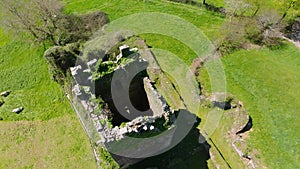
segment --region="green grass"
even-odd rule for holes
[[[140,0],[81,0],[77,1],[71,0],[64,0],[66,3],[65,13],[69,13],[78,14],[83,13],[87,13],[92,11],[101,10],[107,13],[111,21],[121,17],[140,12],[160,12],[178,16],[194,24],[201,30],[210,38],[217,37],[219,34],[219,25],[223,23],[223,18],[217,14],[195,6],[188,5],[184,5],[179,3],[175,3],[167,1],[153,0],[144,2]]]
[[[252,117],[254,125],[253,130],[250,134],[250,139],[248,140],[249,150],[258,150],[257,158],[269,168],[299,168],[299,153],[300,147],[299,142],[300,135],[297,130],[300,126],[299,114],[300,102],[299,96],[300,92],[300,75],[299,71],[300,65],[300,51],[291,44],[286,43],[281,49],[276,50],[272,50],[265,48],[258,50],[252,50],[248,51],[244,50],[238,51],[222,58],[225,69],[227,82],[227,91],[235,96],[239,100],[243,101],[245,107]],[[201,79],[205,88],[210,92],[210,85],[209,78],[205,69],[201,75]],[[222,136],[222,132],[218,134],[219,130],[217,130],[213,137],[217,137]],[[226,125],[227,121],[221,121],[221,126]]]
[[[300,93],[300,75],[299,71],[300,65],[300,51],[290,44],[279,50],[271,50],[267,49],[236,52],[224,58],[223,59],[227,76],[228,90],[242,101],[254,119],[254,129],[251,135],[251,148],[257,148],[262,154],[261,158],[272,168],[295,168],[300,167],[299,162],[300,147],[299,142],[300,135],[297,129],[300,127],[299,113],[300,105],[300,101],[299,97]]]
[[[224,0],[206,0],[206,3],[210,5],[213,5],[217,7],[224,7],[225,3],[224,4]],[[201,3],[204,1],[202,0],[194,0],[197,2]]]
[[[191,49],[184,44],[177,40],[173,38],[166,36],[155,34],[142,34],[141,36],[142,38],[147,40],[147,45],[151,46],[153,48],[157,48],[168,51],[172,53],[176,54],[177,57],[182,60],[183,63],[188,66],[192,63],[193,59],[195,59],[197,56]]]
[[[6,103],[0,109],[1,116],[6,120],[53,120],[45,121],[23,122],[32,126],[23,129],[19,122],[1,122],[1,137],[5,138],[2,148],[4,161],[3,168],[7,165],[12,168],[21,163],[25,166],[33,167],[41,163],[47,166],[47,159],[51,159],[49,164],[53,162],[59,167],[73,168],[76,164],[85,168],[85,163],[80,160],[80,153],[87,154],[88,161],[92,161],[87,148],[83,150],[78,145],[79,139],[86,144],[88,140],[80,139],[84,132],[79,132],[79,122],[74,118],[66,120],[65,117],[74,116],[59,86],[50,79],[46,62],[42,57],[42,48],[19,41],[10,41],[8,36],[1,32],[0,51],[0,91],[9,89],[14,92],[6,99]],[[262,154],[259,158],[271,168],[299,168],[299,133],[297,129],[300,123],[299,118],[299,93],[300,75],[297,71],[300,65],[299,51],[289,44],[285,48],[271,51],[267,49],[246,51],[238,51],[223,58],[227,79],[228,91],[244,102],[245,107],[252,116],[254,121],[254,128],[250,135],[249,147],[257,150]],[[131,14],[139,12],[161,12],[175,15],[187,20],[203,31],[211,39],[215,39],[220,35],[219,28],[225,19],[219,15],[199,7],[164,1],[111,0],[64,0],[66,4],[65,12],[75,14],[101,10],[109,14],[109,18],[113,20]],[[151,46],[168,50],[182,58],[187,65],[197,56],[183,44],[171,38],[158,35],[144,34],[143,36]],[[39,153],[34,153],[39,149],[49,152],[44,143],[46,139],[53,142],[49,145],[55,150],[49,157],[42,154],[41,158],[37,157]],[[19,153],[27,155],[30,149],[35,150],[29,156],[24,159],[24,164],[20,159],[24,156],[15,156],[14,151],[20,147]],[[10,113],[11,109],[17,106],[25,106],[24,112],[18,115]],[[230,155],[232,151],[219,141],[219,145],[225,148],[224,152]],[[65,141],[70,139],[73,146],[64,148]],[[76,133],[69,124],[76,124],[78,128]],[[215,6],[223,6],[222,1],[214,1]],[[220,135],[223,128],[216,131],[215,139]],[[209,92],[209,81],[203,84]],[[70,132],[64,133],[58,128],[65,128]],[[31,129],[38,130],[38,134],[31,133]],[[229,160],[234,162],[237,157],[230,157]],[[15,131],[21,130],[20,134],[14,135]],[[210,78],[203,76],[204,81]],[[37,146],[31,142],[36,140]],[[75,157],[71,158],[73,152]],[[64,159],[62,163],[59,158]],[[22,144],[23,148],[17,145]],[[43,128],[44,124],[48,128]],[[52,146],[56,144],[61,146]],[[60,155],[54,158],[56,154]],[[27,133],[26,137],[22,136]]]
[[[183,99],[185,104],[189,111],[195,114],[197,114],[199,109],[199,105],[196,99],[200,92],[198,88],[196,80],[193,77],[193,73],[189,71],[189,65],[185,63],[184,62],[179,56],[177,56],[170,52],[163,50],[158,49],[154,49],[152,50],[155,55],[157,60],[160,65],[162,70],[169,76],[176,88],[176,89],[180,95],[181,99]],[[168,90],[164,89],[166,93],[167,92],[171,92]],[[163,81],[161,81],[161,83],[166,83]]]
[[[0,122],[0,135],[1,139],[0,152],[0,168],[93,168],[97,168],[89,142],[82,129],[75,114],[51,119],[47,121],[30,121],[8,122]]]
[[[89,142],[76,116],[66,98],[61,88],[58,84],[51,80],[46,61],[43,57],[43,48],[39,46],[21,40],[26,37],[19,36],[20,40],[14,39],[8,34],[5,34],[0,28],[0,91],[11,90],[12,92],[9,96],[1,99],[5,100],[5,104],[0,107],[0,117],[4,119],[0,124],[0,135],[1,139],[0,152],[0,168],[97,168]],[[24,111],[19,114],[11,113],[12,109],[21,106],[25,107]]]
[[[29,43],[16,40],[8,42],[0,47],[0,67],[1,65],[0,74],[0,91],[11,90],[13,93],[4,99],[6,103],[0,108],[0,116],[6,120],[46,120],[63,115],[72,113],[72,111],[61,88],[58,84],[51,80],[48,68],[46,61],[43,57],[43,48]],[[24,107],[24,111],[19,114],[12,113],[11,110],[20,106]]]

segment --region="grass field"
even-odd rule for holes
[[[75,114],[72,114],[54,118],[46,121],[29,121],[7,122],[0,122],[0,135],[1,139],[0,152],[0,168],[97,168],[90,144],[81,127]]]
[[[58,84],[51,80],[46,61],[43,57],[43,48],[28,42],[24,42],[22,37],[14,39],[0,30],[0,91],[9,90],[13,92],[7,97],[2,99],[6,102],[0,108],[0,116],[4,121],[0,121],[0,135],[1,139],[0,152],[0,168],[97,168],[95,160],[88,140],[76,116],[66,98],[61,88]],[[13,108],[24,106],[24,111],[19,114],[11,113]]]
[[[77,1],[69,0],[64,0],[66,3],[66,13],[71,13],[76,14],[85,13],[93,11],[100,10],[106,12],[111,20],[114,20],[121,17],[140,12],[160,12],[175,15],[187,20],[195,25],[203,31],[208,37],[212,38],[216,38],[219,33],[219,27],[223,20],[221,16],[217,14],[195,6],[185,5],[178,3],[172,3],[174,2],[156,0],[148,1],[143,2],[142,0],[126,0],[128,1],[120,0],[99,0],[81,0]]]
[[[46,120],[68,114],[73,113],[60,86],[51,79],[46,61],[43,57],[43,47],[35,45],[28,42],[23,42],[20,40],[14,40],[5,42],[5,35],[1,34],[1,40],[3,44],[0,47],[0,77],[1,81],[0,86],[0,91],[10,90],[13,92],[8,97],[4,98],[5,104],[0,109],[0,116],[5,120],[35,120],[37,119],[42,120]],[[20,106],[24,107],[24,111],[19,114],[12,113],[11,110]]]
[[[300,151],[300,135],[297,129],[300,127],[299,111],[300,107],[300,101],[299,97],[300,93],[300,75],[299,71],[300,65],[300,51],[290,44],[279,50],[271,50],[267,49],[235,52],[231,55],[227,56],[223,59],[227,76],[228,90],[230,92],[243,101],[247,109],[254,119],[254,127],[253,131],[250,135],[251,148],[256,148],[262,153],[261,158],[272,168],[299,168]]]
[[[96,167],[86,138],[59,85],[51,81],[46,62],[42,56],[43,48],[17,40],[13,41],[6,35],[0,32],[0,90],[13,90],[12,94],[5,99],[5,103],[0,109],[0,115],[6,122],[0,122],[0,135],[4,142],[0,147],[1,151],[0,160],[0,168],[13,168],[17,167],[38,168],[90,168]],[[300,136],[296,129],[300,127],[299,113],[300,75],[298,71],[300,67],[300,51],[289,44],[278,50],[261,49],[248,51],[242,50],[222,58],[226,73],[228,91],[244,102],[245,109],[252,115],[254,122],[254,127],[248,142],[250,148],[257,149],[260,153],[259,158],[270,168],[299,168],[300,152],[299,140]],[[211,40],[220,36],[219,29],[224,20],[222,16],[198,7],[165,1],[119,0],[64,0],[66,4],[66,13],[78,14],[101,10],[109,14],[109,18],[113,20],[131,14],[139,12],[162,12],[179,16],[199,27]],[[146,34],[141,36],[147,39],[147,43],[153,47],[165,49],[179,56],[189,65],[196,55],[179,42],[171,38],[157,35]],[[24,112],[18,115],[10,113],[11,109],[19,106],[25,106]],[[224,143],[224,153],[232,153]],[[205,81],[204,85],[209,91],[209,82]],[[233,162],[237,157],[231,156],[228,161]],[[215,1],[215,6],[221,6],[221,1]],[[217,129],[215,138],[222,134]],[[28,121],[12,122],[17,120],[32,120]],[[209,79],[205,74],[202,78],[207,80]],[[241,166],[237,164],[232,166]]]
[[[299,74],[296,72],[299,67],[299,57],[299,52],[289,44],[284,48],[279,50],[271,51],[267,49],[263,49],[256,51],[239,51],[223,58],[227,78],[228,92],[234,94],[238,99],[243,101],[247,110],[253,117],[255,126],[251,134],[249,143],[250,147],[258,150],[262,154],[259,158],[271,168],[291,168],[298,166],[297,161],[299,161],[299,135],[295,129],[299,126],[299,120],[296,119],[299,100],[296,96],[299,95]],[[222,17],[198,7],[168,2],[154,1],[145,1],[145,2],[129,0],[130,1],[97,1],[93,0],[77,1],[65,0],[67,3],[66,13],[84,13],[99,9],[108,13],[111,20],[137,12],[156,11],[177,15],[189,21],[194,24],[199,28],[211,39],[215,39],[219,34],[219,28],[223,21]],[[149,34],[143,36],[147,41],[150,46],[168,50],[184,59],[188,65],[191,61],[195,56],[192,52],[184,47],[184,45],[162,36]],[[220,6],[225,5],[220,1],[216,1],[213,5]],[[208,81],[204,85],[209,89]],[[224,147],[224,151],[229,150]],[[202,77],[207,80],[210,78]]]
[[[299,112],[299,93],[300,76],[299,71],[300,65],[300,50],[295,47],[291,44],[286,43],[283,48],[276,50],[272,50],[265,48],[258,50],[252,50],[248,51],[244,50],[238,51],[222,58],[226,73],[227,83],[227,91],[235,96],[238,100],[242,100],[247,111],[254,119],[254,125],[253,130],[250,134],[249,145],[249,149],[257,149],[260,153],[256,156],[265,163],[268,168],[299,168],[300,133],[296,129],[300,127]],[[206,73],[204,72],[201,79],[205,81],[204,85],[209,89],[209,79]]]

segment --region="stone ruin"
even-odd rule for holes
[[[78,84],[74,85],[72,91],[74,95],[80,99],[83,106],[90,114],[91,119],[93,119],[94,124],[102,139],[97,142],[102,144],[117,141],[122,139],[126,134],[131,133],[138,133],[142,130],[147,131],[157,131],[157,129],[153,124],[157,118],[164,118],[169,121],[175,119],[168,119],[170,115],[175,113],[172,109],[171,111],[169,106],[165,100],[160,94],[153,86],[149,78],[145,77],[143,80],[144,84],[144,88],[146,93],[150,108],[154,114],[151,116],[140,116],[128,122],[121,127],[119,126],[115,126],[111,128],[107,125],[108,117],[103,113],[99,114],[95,112],[98,105],[91,102],[89,98],[94,98],[96,97],[91,88],[88,84],[92,84],[91,75],[88,75],[90,69],[83,65],[79,65],[71,68],[71,73],[77,83]],[[138,49],[129,49],[128,45],[124,45],[120,47],[120,56],[124,55],[127,51],[135,51]],[[96,58],[87,62],[89,66],[93,66],[97,62]],[[85,80],[81,79],[87,77],[87,80],[81,85],[79,84]],[[101,121],[105,120],[107,122],[102,125]],[[140,57],[140,61],[143,61]],[[122,69],[120,66],[118,69]]]
[[[76,83],[72,90],[73,96],[79,99],[80,104],[83,106],[87,114],[92,121],[93,125],[101,138],[97,142],[98,145],[105,145],[107,148],[112,147],[116,144],[122,143],[127,144],[126,141],[127,135],[134,135],[138,136],[149,132],[158,134],[164,131],[160,130],[161,126],[157,126],[156,121],[163,121],[168,124],[168,128],[164,129],[170,133],[155,141],[150,142],[146,144],[140,144],[138,150],[128,149],[129,153],[137,152],[137,154],[146,152],[156,148],[163,149],[168,149],[168,148],[172,142],[173,132],[175,132],[176,126],[175,119],[176,121],[176,111],[169,106],[165,99],[157,90],[153,85],[151,77],[145,76],[146,77],[141,76],[140,82],[142,86],[140,90],[145,91],[148,106],[145,106],[151,110],[151,114],[145,116],[141,115],[136,117],[132,120],[125,121],[120,125],[109,125],[109,117],[104,113],[97,112],[98,108],[98,104],[91,101],[92,99],[97,97],[97,85],[95,90],[91,88],[93,82],[90,71],[96,64],[99,60],[94,59],[87,61],[88,65],[79,64],[75,67],[71,68],[71,73]],[[125,44],[120,48],[120,54],[123,58],[127,54],[123,50],[129,51],[130,53],[134,52],[138,53],[134,57],[135,62],[151,64],[155,64],[155,67],[159,67],[150,49],[143,53],[137,52],[138,48],[128,48]],[[135,164],[140,165],[139,161],[143,159],[130,158],[119,156],[115,154],[112,154],[113,158],[117,161],[120,166],[133,165]],[[207,153],[206,149],[200,148],[202,144],[197,143],[198,149],[194,152],[203,150],[205,155]],[[196,135],[199,136],[199,131],[195,126],[193,137],[197,141]],[[114,71],[126,69],[126,66],[120,66]],[[192,151],[188,148],[181,148],[177,151]],[[165,157],[173,156],[171,155],[175,153],[171,153]],[[191,152],[183,152],[187,154]]]
[[[98,61],[98,59],[92,58],[85,64],[81,63],[76,66],[71,68],[71,73],[76,83],[72,90],[73,96],[79,99],[79,103],[83,106],[86,112],[86,117],[90,118],[100,137],[96,142],[99,145],[105,145],[108,150],[111,147],[118,147],[114,144],[126,144],[122,147],[128,147],[133,146],[130,144],[127,146],[126,140],[128,135],[134,135],[138,137],[149,132],[159,134],[164,131],[161,130],[161,126],[157,126],[156,122],[163,121],[168,124],[166,130],[168,134],[158,140],[149,142],[145,144],[137,144],[138,148],[126,150],[122,153],[129,153],[133,155],[146,152],[156,148],[161,149],[168,149],[172,142],[173,134],[176,129],[176,110],[169,106],[165,99],[158,91],[153,84],[152,76],[140,76],[138,81],[134,82],[133,86],[140,86],[139,93],[144,92],[146,97],[138,97],[132,96],[137,100],[130,100],[134,102],[145,99],[147,105],[143,107],[143,109],[148,108],[151,113],[146,115],[138,115],[131,120],[124,120],[113,125],[110,124],[107,114],[103,108],[99,114],[98,104],[90,100],[106,94],[104,101],[110,105],[108,110],[113,114],[117,115],[118,112],[114,110],[114,106],[110,102],[112,97],[106,92],[111,90],[106,86],[108,84],[102,84],[100,88],[98,83],[93,81],[91,71]],[[160,68],[152,52],[148,49],[140,52],[137,48],[131,48],[126,45],[124,45],[119,48],[120,53],[117,57],[117,62],[122,58],[134,53],[133,57],[131,59],[138,63],[150,65],[159,69]],[[187,141],[177,148],[179,150],[172,150],[181,152],[185,154],[195,153],[201,151],[207,158],[204,158],[203,165],[206,165],[206,161],[209,155],[207,155],[209,147],[206,141],[199,143],[198,139],[201,135],[197,127],[201,120],[194,124],[190,137],[196,141],[193,146],[187,145],[189,141]],[[116,154],[111,154],[120,166],[133,165],[135,164],[140,165],[139,161],[145,159],[123,157]],[[115,71],[126,71],[127,66],[130,66],[131,62],[126,65],[118,66]],[[169,154],[165,156],[167,158],[176,158],[172,152],[168,150]],[[107,82],[111,80],[111,74],[105,76]],[[187,112],[186,118],[195,116]],[[95,83],[95,89],[90,87]],[[153,72],[162,72],[161,70]],[[148,71],[154,71],[146,69]],[[119,117],[119,115],[114,117]]]
[[[137,116],[131,120],[124,120],[124,118],[112,125],[104,109],[103,108],[99,114],[98,104],[92,101],[91,100],[100,96],[101,97],[103,93],[110,91],[111,88],[100,88],[107,84],[103,84],[99,89],[97,82],[95,88],[92,87],[94,82],[91,73],[99,60],[95,58],[89,58],[87,64],[81,63],[76,66],[71,68],[71,73],[75,80],[76,84],[73,88],[72,92],[75,97],[79,99],[86,112],[86,116],[92,120],[93,126],[96,128],[97,134],[101,137],[95,142],[99,145],[104,145],[108,150],[116,144],[123,143],[126,148],[131,146],[130,144],[126,144],[127,135],[133,136],[131,135],[139,136],[147,132],[160,134],[158,133],[163,132],[154,123],[162,119],[169,122],[168,131],[172,133],[177,126],[175,122],[176,118],[176,111],[170,107],[163,96],[158,91],[153,84],[153,76],[140,76],[142,80],[137,83],[136,86],[142,84],[141,90],[146,93],[146,100],[148,105],[144,107],[149,108],[153,113],[146,116],[143,115]],[[198,139],[193,145],[184,146],[192,140],[182,141],[183,146],[177,146],[172,150],[165,153],[161,156],[143,159],[122,157],[116,154],[111,154],[120,166],[125,168],[129,165],[134,166],[134,168],[144,168],[146,162],[155,159],[156,163],[159,161],[155,167],[168,162],[166,157],[172,157],[168,159],[176,158],[173,154],[189,154],[194,155],[201,151],[205,156],[202,166],[206,166],[206,161],[209,157],[207,153],[210,147],[205,140],[205,139],[200,133],[197,127],[201,120],[199,120],[189,134],[193,141]],[[119,55],[117,55],[115,63],[119,63],[122,58],[125,58],[129,55],[134,53],[133,59],[135,62],[144,63],[155,67],[160,68],[153,54],[149,49],[141,51],[136,48],[131,48],[127,45],[123,45],[119,47]],[[227,93],[213,93],[209,96],[200,95],[200,100],[207,102],[212,106],[225,110],[236,108],[237,112],[244,104],[240,101],[231,102],[227,97]],[[156,145],[163,149],[168,147],[171,143],[172,138],[167,136],[157,141],[158,144],[154,145],[154,142],[150,142],[143,147],[136,146],[136,149],[123,150],[126,153],[131,154],[135,151],[138,153],[148,152],[144,150],[155,148]],[[110,105],[112,105],[109,109],[110,113],[117,115],[117,112],[114,107],[110,102],[112,96],[108,94],[103,100]],[[127,63],[127,65],[120,65],[113,71],[126,71],[127,66],[132,63]],[[108,83],[111,79],[111,73],[105,77]],[[241,124],[237,124],[234,126],[241,126]],[[121,114],[115,117],[120,118]],[[199,138],[204,138],[199,142]],[[184,159],[187,161],[190,159]]]

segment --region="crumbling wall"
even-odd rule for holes
[[[169,107],[166,102],[164,98],[161,95],[152,85],[149,78],[145,77],[147,78],[144,78],[144,87],[147,94],[147,97],[149,102],[150,108],[155,116],[161,116],[165,111],[169,111]]]
[[[73,94],[78,98],[78,102],[84,110],[80,110],[78,115],[82,120],[84,126],[93,124],[94,130],[90,132],[89,137],[98,136],[96,144],[105,145],[110,152],[124,151],[127,156],[130,152],[130,157],[134,157],[138,158],[140,154],[150,153],[149,156],[155,150],[160,150],[167,149],[172,143],[173,134],[178,126],[174,122],[176,118],[173,109],[177,110],[184,105],[180,99],[180,95],[179,95],[170,81],[165,75],[157,62],[155,57],[151,51],[148,48],[147,50],[136,54],[132,61],[128,62],[124,65],[119,65],[114,71],[120,73],[120,78],[116,78],[120,81],[114,83],[119,86],[117,91],[121,94],[123,87],[126,95],[128,95],[128,91],[125,91],[125,88],[121,82],[124,81],[129,82],[126,78],[128,75],[126,70],[132,67],[144,64],[152,69],[147,69],[147,76],[141,76],[143,82],[142,87],[146,93],[146,99],[149,103],[149,107],[153,113],[150,115],[143,114],[135,117],[133,120],[122,123],[113,127],[112,128],[107,116],[103,111],[100,113],[96,111],[98,105],[94,105],[91,99],[97,96],[101,96],[105,102],[112,101],[112,96],[110,92],[108,95],[107,91],[111,91],[112,84],[112,74],[108,74],[97,81],[93,80],[91,74],[97,61],[94,57],[86,57],[87,64],[79,65],[71,69],[71,72],[78,85],[75,85],[73,89]],[[152,139],[143,139],[143,142],[136,142],[128,141],[126,136],[141,137],[143,138],[150,135],[153,136],[163,133],[164,132],[163,136],[158,138],[154,141]],[[126,157],[116,156],[115,158],[118,163],[122,165],[137,163],[137,161]],[[171,98],[167,99],[166,94],[161,94],[160,91],[172,92],[176,94],[178,102],[172,101],[174,106],[171,109],[169,105]],[[162,75],[164,75],[164,82],[170,86],[157,90],[154,82],[158,79],[157,83],[161,82]],[[134,90],[141,83],[134,83],[129,85],[133,88],[129,93],[136,96],[135,92],[139,94],[141,90]],[[95,81],[95,90],[87,87],[91,86]],[[127,102],[117,102],[119,104],[126,106]],[[116,151],[111,151],[111,148],[116,148]],[[141,97],[137,97],[134,99],[141,99]],[[150,71],[152,75],[148,75]],[[113,111],[111,107],[108,108]]]

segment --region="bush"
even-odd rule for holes
[[[120,128],[124,128],[125,127],[127,123],[126,122],[122,122],[120,125]]]
[[[269,37],[271,38],[264,39],[263,44],[272,50],[280,49],[283,45],[284,46],[283,40],[281,38],[277,37]]]
[[[227,22],[222,26],[221,30],[222,36],[220,40],[218,49],[222,54],[230,53],[236,49],[241,48],[243,44],[244,42],[245,44],[245,32],[244,25],[240,22],[239,18],[233,18]]]
[[[109,22],[109,21],[108,17],[106,13],[99,11],[97,11],[92,13],[83,15],[75,16],[77,15],[64,15],[59,21],[59,25],[61,25],[61,30],[59,30],[60,36],[61,34],[59,44],[64,45],[68,43],[72,43],[80,41],[85,41],[89,39],[93,34],[103,26]]]
[[[94,32],[98,30],[103,26],[108,23],[109,23],[108,15],[105,13],[101,11],[97,11],[89,14],[81,15],[80,17],[84,22],[85,29],[91,32]]]
[[[263,36],[260,29],[259,28],[257,20],[253,18],[245,18],[244,22],[245,36],[246,39],[255,44],[261,45],[263,40]]]
[[[285,26],[285,23],[281,20],[277,12],[273,10],[268,10],[270,11],[265,11],[256,16],[246,17],[248,16],[231,17],[223,26],[221,30],[222,36],[220,39],[218,50],[223,54],[230,53],[239,48],[243,48],[244,44],[251,43],[258,45],[264,45],[270,48],[277,48],[282,46],[281,33]]]
[[[99,149],[98,152],[100,154],[101,162],[100,164],[101,168],[106,169],[116,169],[120,168],[118,164],[116,162],[112,157],[110,153],[105,149],[107,148],[101,147],[99,148],[97,149]]]
[[[7,18],[3,22],[6,27],[15,31],[20,32],[26,32],[32,35],[32,36],[37,42],[48,43],[52,45],[62,46],[66,44],[75,42],[88,40],[89,37],[97,30],[109,21],[108,16],[104,13],[99,11],[89,14],[77,16],[75,15],[67,15],[63,13],[64,4],[57,0],[34,0],[28,1],[6,0],[2,0],[0,3],[0,7],[4,14],[3,18]]]
[[[55,46],[45,51],[44,56],[47,60],[50,65],[50,71],[54,80],[61,84],[63,84],[63,83],[68,71],[69,71],[69,68],[75,66],[76,61],[76,57],[77,58],[75,54],[65,49],[65,47],[57,46]]]

